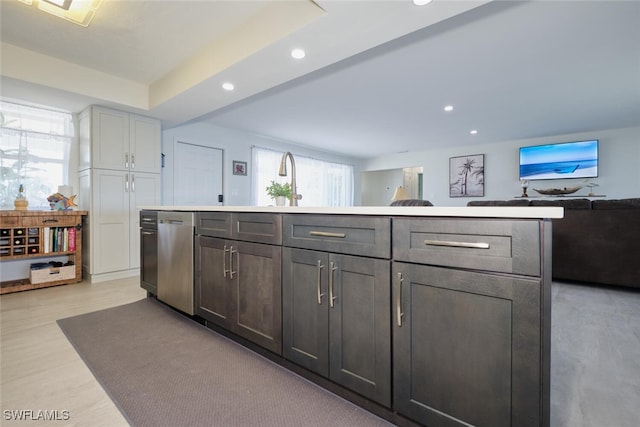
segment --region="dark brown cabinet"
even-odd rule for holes
[[[282,354],[282,312],[281,307],[282,293],[281,269],[282,247],[277,245],[211,237],[202,234],[226,234],[230,236],[251,239],[254,234],[256,240],[269,241],[270,230],[277,230],[278,234],[277,243],[280,238],[280,226],[279,217],[273,215],[227,214],[228,218],[220,214],[202,213],[197,218],[195,249],[195,296],[196,310],[195,314],[275,353]],[[200,224],[207,225],[205,229],[197,229]],[[232,228],[225,229],[225,224]]]
[[[284,247],[283,252],[283,353],[284,357],[383,405],[391,406],[391,361],[389,260],[307,249]],[[380,243],[389,239],[382,236],[377,239],[379,245],[375,248],[376,233],[389,231],[389,220],[359,221],[353,218],[329,217],[297,217],[284,217],[285,244],[315,248],[326,247],[339,250],[348,250],[360,246],[362,252],[374,251],[383,255],[389,254],[391,248]]]
[[[384,405],[390,406],[391,369],[390,346],[389,280],[390,262],[386,260],[327,253],[300,249],[283,248],[283,357]]]
[[[157,295],[158,265],[158,244],[157,221],[157,211],[146,211],[144,210],[140,212],[140,283],[141,287],[153,295]]]
[[[549,424],[549,303],[549,283],[541,276],[545,255],[545,225],[543,221],[400,219],[394,221],[394,257],[403,262],[393,262],[392,277],[394,410],[428,426],[541,426]]]
[[[348,395],[383,411],[396,420],[411,420],[426,426],[549,426],[550,389],[551,221],[540,219],[360,215],[213,211],[196,213],[195,263],[195,315],[284,357],[283,365],[294,364],[327,379]]]

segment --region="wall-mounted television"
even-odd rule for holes
[[[536,180],[578,178],[590,178],[598,176],[598,140],[589,140],[587,141],[580,141],[521,147],[519,154],[519,180]]]

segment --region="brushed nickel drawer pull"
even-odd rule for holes
[[[333,263],[335,262],[330,262],[329,281],[329,298],[330,308],[334,308],[334,302],[336,298],[334,295],[334,284],[333,275],[336,270],[338,270],[338,267]]]
[[[223,277],[227,278],[227,272],[229,272],[229,271],[226,267],[226,255],[228,251],[229,253],[229,249],[227,249],[227,245],[225,244],[223,248],[223,258],[222,256],[223,264]]]
[[[310,231],[309,234],[310,236],[331,237],[340,238],[344,238],[346,237],[346,233],[334,233],[330,232],[314,231]]]
[[[396,321],[398,327],[402,327],[402,319],[404,315],[402,311],[402,288],[404,279],[402,272],[398,272],[397,274],[399,281],[399,287],[397,295],[396,306]]]
[[[470,242],[444,241],[436,240],[425,240],[424,243],[429,246],[434,246],[457,247],[465,248],[486,249],[490,249],[490,244],[488,243],[477,242],[479,243]]]
[[[324,267],[322,264],[321,260],[318,260],[317,263],[317,302],[320,306],[322,303],[322,298],[324,295],[324,293],[321,293],[321,274],[322,270]]]

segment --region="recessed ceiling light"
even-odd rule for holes
[[[451,105],[448,105],[444,107],[444,111],[449,112],[453,110],[455,108]]]
[[[478,131],[474,129],[475,130],[471,130],[470,133],[471,135],[475,135],[479,132]]]
[[[234,86],[233,84],[229,82],[224,82],[222,86],[224,90],[230,91],[234,90]]]
[[[291,56],[296,59],[301,59],[305,57],[306,56],[306,52],[302,49],[298,48],[296,48],[291,51]]]
[[[417,6],[423,6],[428,4],[433,0],[413,0],[413,4]]]

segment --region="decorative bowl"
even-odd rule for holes
[[[570,188],[565,187],[561,189],[556,188],[544,189],[535,189],[534,187],[534,191],[544,195],[565,195],[574,193],[583,187],[579,186],[576,186],[578,187],[568,187]]]

